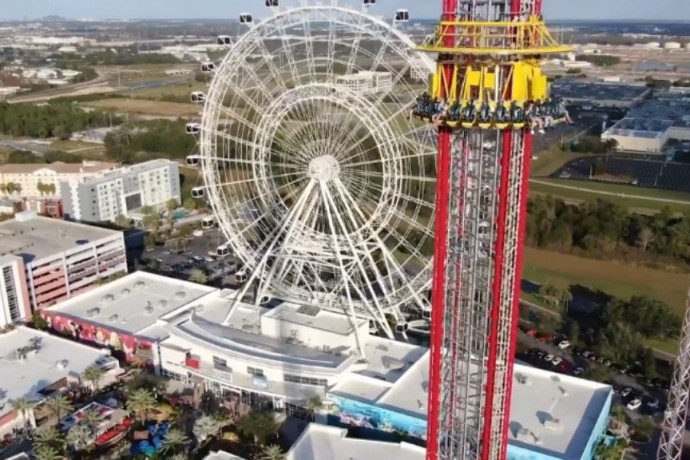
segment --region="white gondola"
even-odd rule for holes
[[[200,91],[195,91],[191,93],[190,98],[193,103],[202,103],[206,101],[206,94]]]
[[[251,24],[253,23],[253,19],[252,15],[247,13],[242,13],[244,14],[240,14],[239,19],[240,23],[243,24]]]
[[[363,4],[366,5],[372,5],[376,4],[376,0],[363,0]]]
[[[405,332],[408,328],[408,323],[403,321],[396,323],[396,332],[401,333]]]
[[[201,125],[198,123],[187,123],[185,129],[187,134],[198,134],[201,130]]]
[[[205,192],[203,187],[196,187],[192,189],[191,193],[193,198],[201,198],[203,197]]]
[[[230,36],[226,35],[221,35],[217,37],[217,41],[218,45],[230,45],[232,44],[232,40]]]
[[[201,69],[202,73],[211,73],[215,72],[216,68],[215,64],[212,62],[205,62],[201,64]]]
[[[199,156],[193,155],[191,155],[186,157],[186,165],[192,167],[196,166],[199,164],[200,160]]]
[[[229,250],[227,246],[228,245],[220,245],[222,246],[218,246],[216,250],[216,255],[220,257],[224,257],[228,255],[229,255]]]
[[[245,282],[247,279],[247,275],[246,271],[242,270],[240,271],[238,271],[235,275],[236,280],[241,283]]]
[[[265,3],[266,7],[278,7],[279,5],[279,0],[266,0]]]
[[[203,217],[201,224],[203,229],[211,229],[215,227],[215,221],[213,217],[205,217],[204,219]]]
[[[410,18],[409,11],[405,9],[400,9],[395,12],[395,22],[405,22],[409,21]]]

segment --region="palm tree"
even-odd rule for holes
[[[99,425],[101,421],[101,416],[97,412],[93,411],[84,412],[81,422],[84,426],[90,430],[92,434],[97,435]]]
[[[51,447],[47,446],[41,446],[35,449],[33,453],[36,460],[61,460],[65,457],[60,454],[57,450]]]
[[[263,448],[261,453],[260,460],[285,460],[286,456],[278,445],[268,445]]]
[[[94,391],[98,391],[100,381],[104,375],[104,371],[100,368],[92,365],[86,368],[82,373],[81,378],[85,381],[91,383]]]
[[[39,432],[34,439],[34,444],[40,447],[46,447],[54,449],[58,452],[63,452],[65,445],[65,440],[61,432],[55,427],[52,427]]]
[[[49,412],[57,417],[58,421],[62,419],[63,416],[71,411],[73,407],[69,399],[63,395],[49,397],[44,403]]]
[[[27,398],[21,397],[11,401],[11,406],[13,410],[22,416],[25,423],[28,423],[29,413],[32,408],[32,404]]]
[[[199,442],[202,442],[209,437],[214,436],[218,433],[220,427],[218,422],[211,417],[206,415],[204,415],[197,419],[194,424],[192,432]]]
[[[178,429],[171,429],[166,435],[161,443],[160,452],[164,454],[171,454],[183,448],[188,444],[189,440],[186,434],[182,431]]]
[[[305,406],[309,414],[312,421],[314,422],[315,414],[323,408],[323,404],[321,398],[315,395],[306,400]]]
[[[239,418],[237,422],[237,428],[243,435],[252,437],[255,444],[264,444],[267,439],[276,434],[279,428],[272,413],[266,412],[250,412]]]
[[[8,185],[3,183],[0,183],[0,193],[6,194],[8,191]]]
[[[194,282],[200,284],[204,284],[208,281],[208,277],[206,275],[202,270],[198,269],[192,269],[189,274],[189,281]]]
[[[120,214],[115,218],[115,223],[121,228],[125,229],[130,227],[130,219],[125,216],[126,215]]]
[[[69,445],[76,451],[80,451],[86,449],[92,442],[94,436],[91,429],[87,426],[81,423],[74,426],[68,431],[66,439]]]
[[[152,392],[145,388],[140,388],[131,392],[127,401],[126,406],[129,411],[136,413],[143,423],[146,419],[149,411],[156,406],[156,400]]]

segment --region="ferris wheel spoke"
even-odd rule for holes
[[[258,47],[262,57],[270,72],[270,74],[273,80],[281,90],[286,91],[287,87],[281,75],[280,71],[274,63],[272,55],[264,42],[264,37],[259,34],[259,30],[263,27],[255,27],[250,29],[251,37]],[[272,100],[272,92],[266,88],[268,91],[268,100]],[[256,74],[252,72],[256,77],[257,81],[261,81]]]
[[[383,102],[386,98],[390,96],[398,86],[398,85],[407,72],[411,70],[411,65],[409,61],[406,62],[399,72],[398,71],[392,81],[391,89],[387,91],[383,91],[379,97],[373,102],[372,107],[379,107]]]
[[[282,45],[282,49],[280,51],[286,57],[292,80],[295,85],[301,85],[301,77],[294,56],[290,42],[286,21],[286,17],[282,16],[278,21],[276,21],[279,26],[279,33]]]
[[[355,257],[356,266],[361,270],[361,275],[370,291],[371,297],[375,304],[376,309],[372,309],[366,301],[367,297],[354,282],[350,283],[350,271],[346,270],[343,262],[342,255],[343,250],[338,241],[338,236],[335,231],[335,221],[333,217],[334,213],[353,255],[358,253],[353,242],[349,237],[349,232],[338,211],[338,207],[332,197],[327,187],[321,183],[321,188],[324,199],[327,203],[326,208],[327,215],[332,232],[331,233],[336,256],[341,267],[350,310],[353,318],[356,317],[352,303],[352,297],[350,291],[350,284],[357,293],[372,317],[384,320],[383,308],[378,301],[378,296],[369,282],[368,277],[359,258]],[[361,351],[363,355],[363,348]]]

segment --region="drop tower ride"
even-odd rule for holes
[[[568,48],[557,43],[548,32],[541,14],[541,0],[443,0],[442,16],[434,35],[418,50],[438,54],[438,68],[432,79],[428,100],[417,103],[416,116],[438,125],[438,146],[434,261],[432,292],[430,363],[427,441],[427,460],[498,460],[506,457],[510,402],[519,307],[519,299],[532,138],[533,130],[562,121],[563,114],[549,95],[547,77],[541,73],[541,61],[546,55],[568,52]],[[433,99],[448,102],[442,117],[435,116]]]

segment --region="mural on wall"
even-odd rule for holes
[[[128,334],[119,334],[111,330],[80,321],[71,318],[67,318],[55,313],[46,311],[39,312],[46,322],[49,328],[55,331],[63,333],[69,333],[73,339],[97,344],[101,346],[110,348],[123,352],[128,361],[136,358],[146,362],[146,364],[151,364],[152,356],[150,352],[152,345],[150,341],[140,339]]]
[[[338,417],[340,424],[378,430],[386,432],[396,432],[420,439],[426,440],[426,420],[414,417],[373,405],[356,401],[335,395],[329,393],[328,398],[332,403],[331,414]]]

